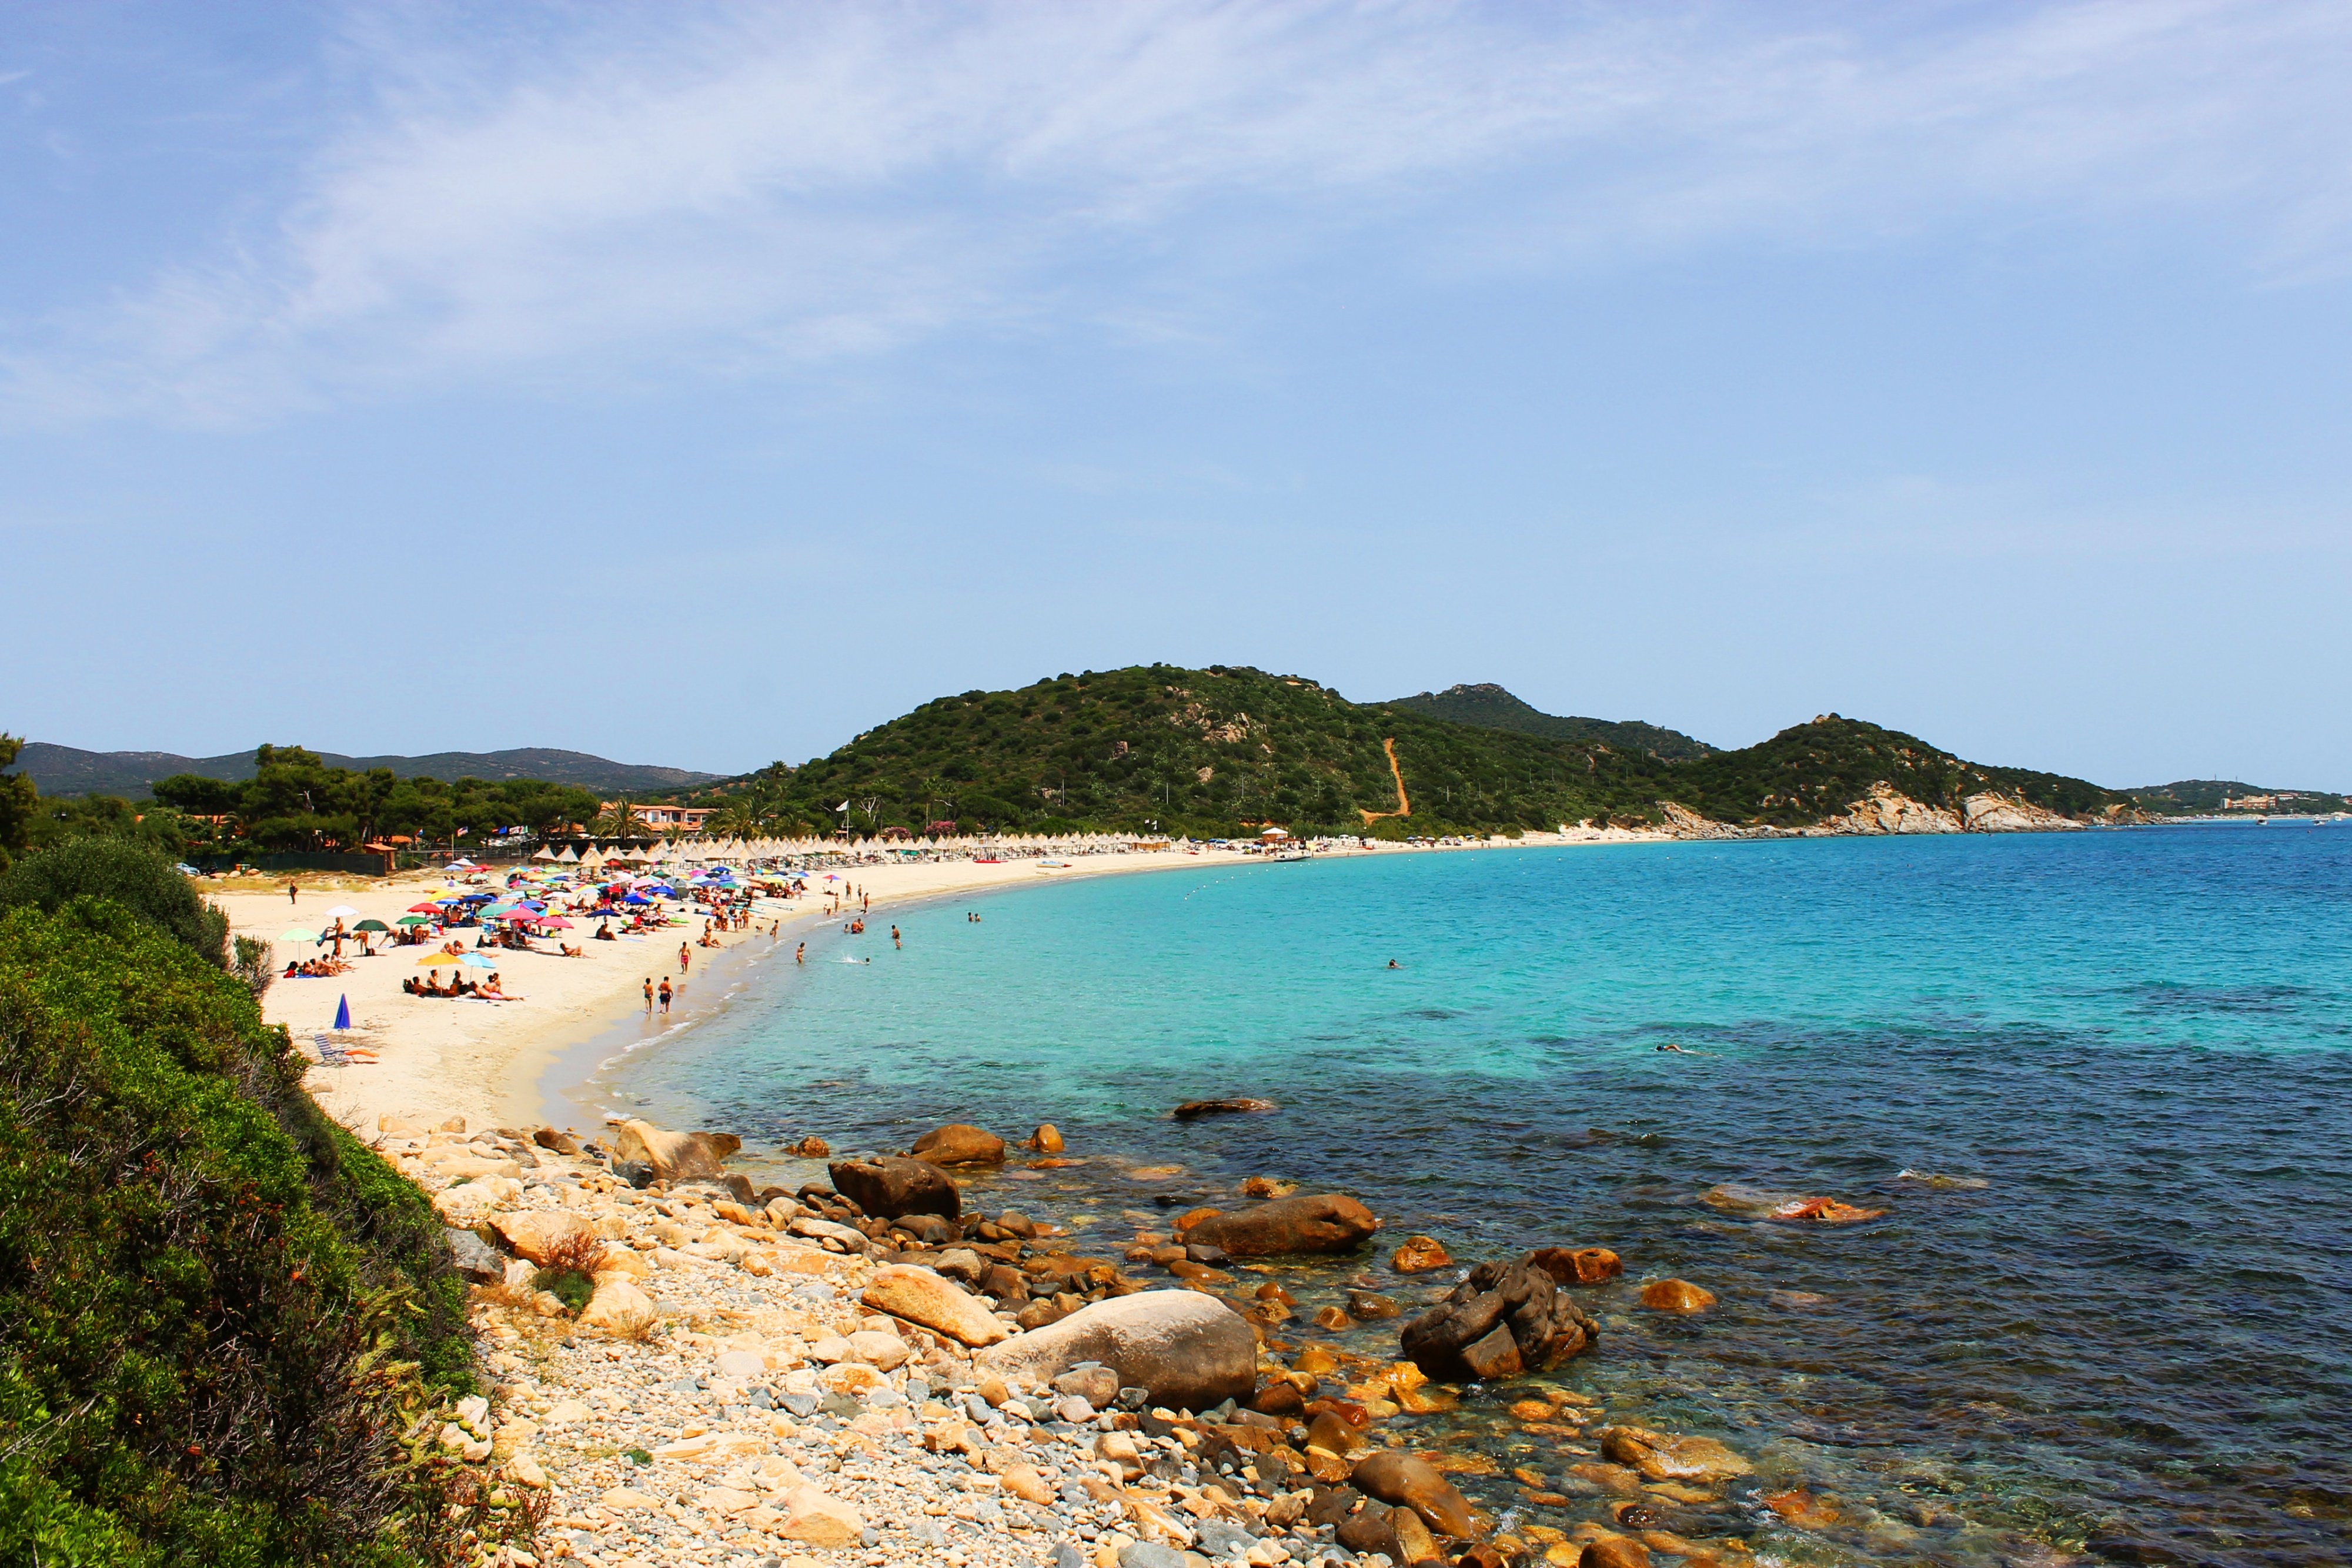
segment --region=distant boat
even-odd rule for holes
[[[1296,848],[1272,852],[1266,854],[1265,858],[1274,862],[1302,862],[1313,859],[1311,852],[1304,848]]]

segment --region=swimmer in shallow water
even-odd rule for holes
[[[1392,970],[1397,970],[1402,967],[1400,962],[1392,958],[1387,962],[1386,968]]]

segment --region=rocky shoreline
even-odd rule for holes
[[[1658,1560],[1701,1568],[1750,1562],[1742,1513],[1803,1503],[1733,1495],[1750,1465],[1720,1443],[1612,1421],[1601,1402],[1546,1376],[1596,1348],[1601,1332],[1579,1294],[1620,1278],[1622,1263],[1605,1248],[1552,1248],[1463,1269],[1427,1236],[1374,1253],[1381,1220],[1355,1199],[1252,1177],[1227,1208],[1129,1212],[1134,1236],[1116,1257],[1089,1256],[1061,1225],[1016,1211],[966,1213],[968,1179],[1007,1160],[1005,1143],[973,1126],[939,1128],[907,1154],[832,1161],[829,1182],[761,1189],[727,1166],[740,1141],[624,1122],[586,1143],[553,1129],[426,1127],[384,1116],[370,1141],[432,1195],[471,1293],[491,1394],[430,1416],[417,1436],[441,1463],[470,1466],[492,1505],[480,1561],[636,1568],[672,1564],[1174,1568],[1179,1564],[1571,1563],[1615,1568]],[[1486,1454],[1413,1448],[1412,1423],[1507,1381],[1516,1431],[1559,1458],[1511,1469],[1519,1506],[1473,1503],[1450,1478],[1499,1480]],[[1339,1260],[1361,1265],[1343,1300],[1301,1321],[1285,1273]],[[1383,1359],[1340,1347],[1327,1332],[1395,1318],[1397,1350]],[[1641,1290],[1648,1311],[1702,1312],[1713,1298],[1687,1281],[1657,1281]],[[1058,1134],[1043,1126],[1027,1142],[1031,1169],[1067,1166]],[[1565,1528],[1532,1522],[1529,1509],[1580,1513]],[[786,1152],[823,1158],[815,1139]]]

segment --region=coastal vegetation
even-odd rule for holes
[[[133,844],[94,841],[31,852],[0,881],[0,1562],[99,1564],[404,1563],[450,1560],[454,1523],[444,1469],[412,1457],[405,1441],[421,1413],[471,1385],[462,1285],[447,1265],[440,1225],[424,1196],[322,1113],[301,1089],[302,1067],[283,1030],[264,1027],[248,987],[225,969],[221,926],[159,854]]]
[[[1456,685],[1440,692],[1394,699],[1390,706],[1460,724],[1510,730],[1553,738],[1601,741],[1621,748],[1645,750],[1666,760],[1683,760],[1710,754],[1718,749],[1679,731],[1639,721],[1615,721],[1545,714],[1495,683]]]
[[[1013,691],[972,691],[930,702],[798,768],[779,764],[694,798],[715,810],[713,831],[786,833],[840,827],[856,832],[1112,831],[1218,838],[1278,824],[1295,833],[1369,833],[1379,837],[1543,830],[1564,824],[1647,826],[1666,821],[1668,803],[1724,824],[1794,828],[1833,816],[1882,783],[1933,807],[1987,792],[2071,816],[2097,816],[2129,800],[2081,779],[1969,763],[1918,738],[1831,714],[1753,747],[1670,760],[1648,747],[1454,722],[1399,703],[1354,704],[1317,681],[1241,667],[1152,665],[1055,676]]]

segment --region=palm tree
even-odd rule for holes
[[[592,825],[592,831],[596,837],[616,839],[642,838],[648,836],[632,804],[624,799],[599,815]]]

